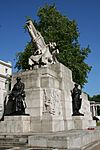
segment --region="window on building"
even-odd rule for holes
[[[5,67],[5,73],[9,72],[8,71],[7,67],[6,69]]]

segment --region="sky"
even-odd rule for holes
[[[47,4],[51,4],[55,3],[55,5],[57,9],[62,15],[66,16],[71,20],[76,20],[80,34],[79,41],[81,48],[87,47],[89,44],[91,51],[86,61],[86,63],[90,66],[92,66],[92,69],[88,76],[88,82],[85,86],[83,90],[83,91],[87,93],[91,96],[95,95],[100,94],[100,0],[0,0],[0,60],[6,61],[10,61],[12,63],[13,67],[13,72],[14,70],[15,72],[14,67],[16,63],[16,53],[19,52],[23,51],[27,43],[31,40],[30,37],[23,27],[25,24],[26,18],[24,17],[29,16],[33,19],[37,21],[37,13],[40,7],[43,7],[47,2]]]

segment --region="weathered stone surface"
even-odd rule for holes
[[[73,131],[65,132],[58,132],[50,134],[51,133],[45,134],[38,134],[32,135],[28,137],[28,146],[41,147],[41,149],[44,148],[49,148],[53,147],[52,148],[60,150],[61,149],[70,149],[68,150],[74,149],[78,150],[79,149],[84,149],[89,144],[95,141],[100,140],[100,131],[96,130],[89,131],[87,130],[71,130]]]
[[[75,129],[87,129],[89,126],[89,121],[84,118],[84,116],[73,116],[73,118]]]
[[[82,102],[82,106],[80,111],[84,114],[84,118],[88,120],[92,120],[92,114],[90,110],[90,101],[89,103],[87,94],[83,93],[82,92],[82,97],[83,101]]]
[[[92,120],[92,118],[89,106],[88,98],[86,94],[82,93],[82,104],[80,112],[84,114],[83,120],[77,117],[73,120],[72,113],[72,103],[71,90],[73,89],[74,83],[72,79],[72,73],[70,69],[59,63],[58,64],[54,64],[47,66],[49,67],[44,67],[19,73],[15,74],[13,77],[13,84],[14,84],[16,77],[21,77],[21,78],[25,85],[26,99],[27,106],[26,111],[26,113],[30,114],[31,118],[31,130],[35,132],[41,131],[42,132],[49,132],[54,131],[52,132],[67,130],[78,128],[79,129],[87,128],[89,126],[95,126],[95,124]]]
[[[4,119],[4,121],[1,121],[0,124],[0,133],[18,133],[22,132],[20,133],[30,132],[30,116],[5,116]]]

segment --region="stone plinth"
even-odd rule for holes
[[[63,131],[64,129],[64,122],[63,118],[59,118],[61,117],[56,118],[55,116],[52,116],[47,113],[45,113],[42,121],[42,132],[48,132],[48,131],[52,132]]]
[[[96,122],[92,120],[88,120],[83,116],[73,116],[74,126],[75,129],[88,129],[88,127],[95,127],[96,126]]]
[[[28,137],[28,146],[33,147],[31,146],[36,147],[42,149],[48,149],[50,148],[60,150],[80,150],[84,149],[85,150],[93,148],[94,147],[91,147],[96,143],[93,143],[100,140],[100,130],[90,130],[92,131],[86,130],[70,130],[72,131],[67,131],[54,133],[50,134],[49,133],[47,134],[42,134],[40,133],[32,135]],[[93,145],[91,145],[92,143]]]
[[[1,121],[0,124],[0,133],[25,133],[30,132],[30,116],[5,116],[4,119],[4,121]]]
[[[73,118],[72,117],[72,102],[71,91],[73,88],[74,83],[72,79],[72,73],[70,69],[59,63],[58,64],[54,64],[47,66],[49,67],[44,67],[19,73],[14,74],[13,77],[13,84],[15,84],[16,78],[17,77],[21,77],[22,81],[25,85],[26,99],[27,108],[26,109],[26,113],[30,114],[31,118],[31,123],[30,128],[31,126],[31,131],[38,132],[54,132],[59,131],[68,130],[76,128],[75,122]],[[88,100],[87,95],[83,94],[82,97],[82,105],[81,110],[84,114],[84,118],[86,118],[86,120],[91,120],[92,122],[91,112],[90,114],[89,104]],[[80,120],[80,122],[83,122],[83,120]],[[85,125],[83,125],[79,127],[83,127]]]
[[[72,107],[71,100],[72,102],[70,90],[72,89],[73,84],[72,79],[72,75],[71,70],[59,63],[54,65],[49,65],[48,67],[44,67],[33,70],[25,71],[27,72],[18,73],[13,76],[13,84],[15,84],[16,78],[16,77],[20,76],[25,85],[26,99],[27,106],[26,113],[30,114],[31,118],[31,130],[35,132],[42,131],[40,132],[55,131],[62,131],[66,129],[68,130],[73,128],[72,121]],[[68,121],[69,119],[69,123]]]
[[[41,133],[46,132],[52,132],[63,131],[64,129],[64,122],[62,118],[62,120],[58,119],[55,119],[51,116],[47,114],[45,117],[44,116],[42,120],[40,120],[40,118],[35,117],[31,117],[31,124],[30,125],[32,133],[33,132],[43,132]]]

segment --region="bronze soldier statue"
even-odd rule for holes
[[[19,77],[16,78],[17,81],[12,90],[10,94],[9,95],[7,104],[5,110],[5,115],[21,115],[25,114],[26,103],[25,102],[25,93],[24,89],[25,87],[24,83],[21,82],[21,78]]]
[[[80,88],[79,90],[78,88],[78,84],[73,85],[75,86],[71,92],[72,98],[72,104],[73,112],[72,116],[81,116],[79,115],[83,116],[85,114],[80,113],[79,110],[81,108],[82,98],[80,98],[81,92]]]

